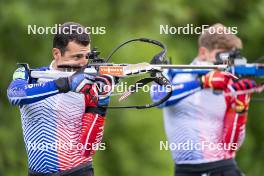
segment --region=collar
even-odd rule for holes
[[[49,68],[51,70],[55,70],[53,66],[55,62],[55,60],[54,60],[50,63]]]

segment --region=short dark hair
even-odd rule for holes
[[[223,49],[227,50],[238,49],[242,49],[242,43],[241,39],[234,34],[232,34],[230,30],[225,26],[219,23],[215,24],[206,29],[200,36],[198,42],[199,47],[204,47],[210,50],[217,49]],[[210,28],[214,28],[216,31],[216,29],[220,32],[222,32],[220,34],[216,33],[212,34],[209,33]]]
[[[58,48],[61,52],[63,56],[64,52],[65,54],[66,48],[69,42],[73,41],[84,46],[85,46],[89,45],[90,41],[90,37],[89,35],[83,26],[77,23],[73,22],[67,22],[59,26],[57,32],[54,37],[53,40],[53,48]]]

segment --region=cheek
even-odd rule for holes
[[[204,54],[204,59],[206,60],[210,60],[211,56],[210,53],[206,52]]]
[[[88,59],[84,59],[82,62],[82,64],[86,65],[88,63]]]
[[[62,64],[63,63],[63,59],[61,58],[60,57],[57,61],[58,65]]]
[[[87,63],[88,59],[87,59],[84,57],[81,58],[73,60],[77,63],[84,64],[82,63]]]
[[[59,61],[60,63],[64,63],[66,61],[70,59],[67,59],[67,55],[64,55],[60,57]]]
[[[82,66],[86,65],[88,60],[86,59],[81,59],[83,60],[75,61],[75,64],[77,64],[81,66]]]
[[[211,61],[215,61],[216,60],[215,56],[216,58],[216,53],[210,53],[210,59]]]

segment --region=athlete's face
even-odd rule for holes
[[[58,66],[63,65],[78,66],[82,66],[86,65],[88,61],[86,58],[87,53],[90,52],[90,46],[84,46],[73,41],[69,42],[64,53],[62,54],[60,50],[57,48],[53,48],[52,53],[55,61],[53,66],[54,68],[59,70]]]
[[[202,61],[204,61],[210,63],[215,63],[216,61],[216,55],[217,53],[227,51],[224,49],[216,49],[210,50],[204,47],[200,47],[199,49],[199,53],[198,58]]]

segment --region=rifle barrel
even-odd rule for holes
[[[159,67],[163,69],[174,69],[172,68],[179,69],[218,69],[223,70],[229,67],[226,65],[151,65],[154,66]]]

